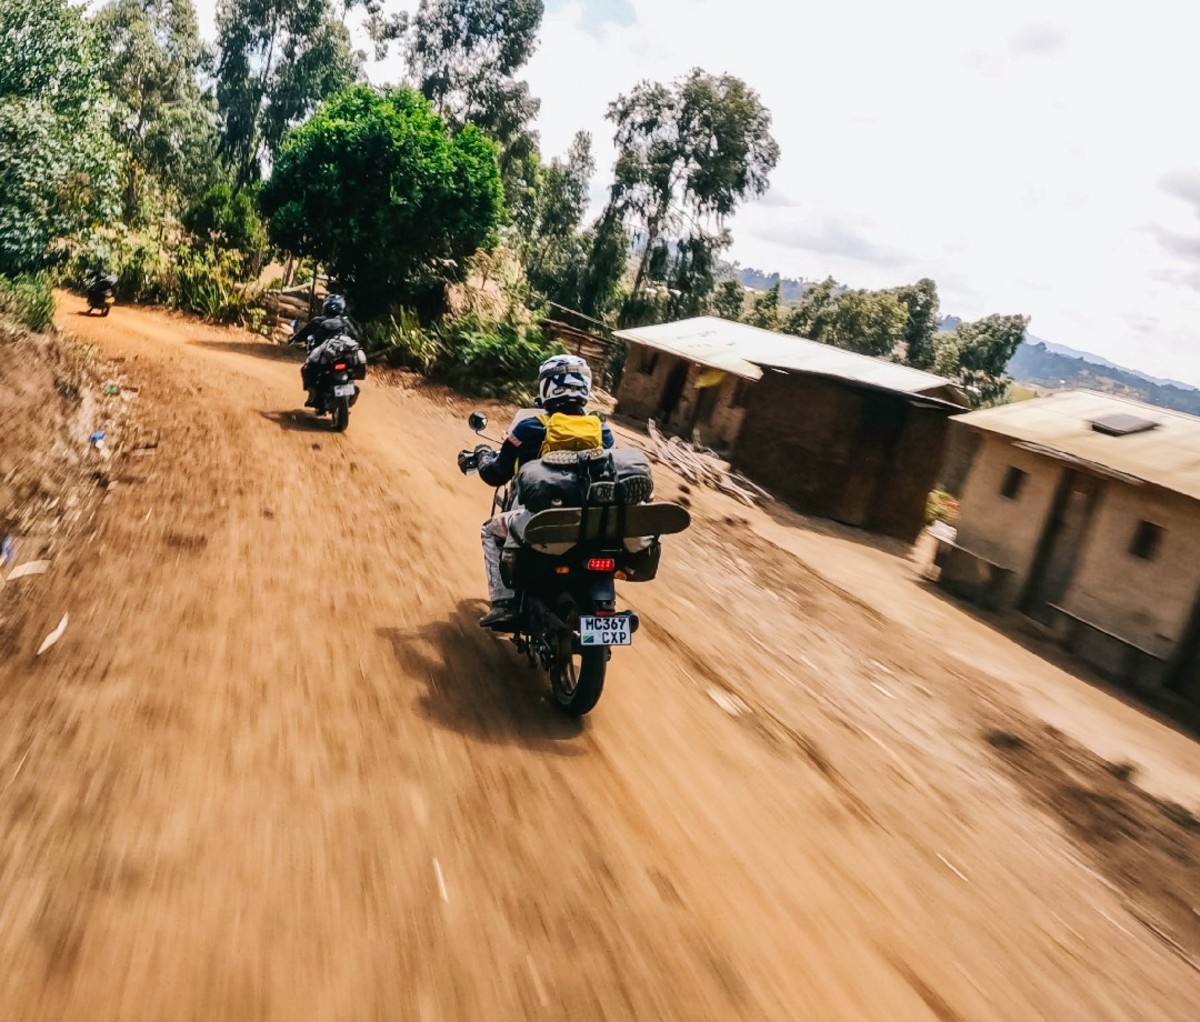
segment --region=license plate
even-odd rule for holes
[[[580,619],[580,628],[581,646],[627,646],[633,644],[629,618],[620,617],[587,616]]]
[[[110,305],[115,304],[115,298],[111,296],[105,297],[105,304]]]
[[[334,395],[337,397],[349,397],[353,396],[355,392],[355,388],[353,384],[343,384],[339,385],[335,385],[333,389]]]

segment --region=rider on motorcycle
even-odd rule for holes
[[[349,336],[357,343],[362,343],[357,331],[346,313],[346,301],[342,295],[328,295],[323,304],[322,315],[314,318],[299,332],[294,336],[292,343],[306,342],[309,346],[309,354],[301,370],[302,382],[308,396],[305,407],[316,407],[316,384],[320,366],[325,354],[326,345],[331,341],[344,336]]]
[[[554,450],[582,450],[614,447],[612,431],[598,416],[585,411],[591,395],[592,375],[586,361],[578,356],[560,355],[549,359],[540,367],[538,381],[538,408],[517,414],[499,453],[483,445],[476,449],[479,477],[490,486],[499,487],[511,482],[519,467]],[[517,613],[516,594],[504,584],[500,569],[502,548],[518,515],[527,513],[516,504],[496,515],[483,525],[481,534],[491,610],[479,622],[485,628],[502,629],[512,625]]]
[[[102,262],[85,272],[85,284],[88,297],[99,296],[104,290],[114,288],[117,283],[117,276],[113,273]]]

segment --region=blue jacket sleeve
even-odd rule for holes
[[[489,485],[495,487],[503,486],[512,480],[519,465],[538,456],[545,437],[545,427],[536,419],[526,419],[519,423],[513,432],[507,437],[498,454],[480,467],[479,472],[480,478]]]

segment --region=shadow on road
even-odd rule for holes
[[[297,410],[289,411],[259,411],[260,416],[268,421],[275,423],[284,431],[301,432],[332,433],[332,427],[328,418],[322,419],[316,417],[307,411]]]
[[[510,744],[558,755],[577,756],[586,752],[575,740],[585,733],[585,723],[562,716],[548,701],[548,685],[540,672],[529,669],[525,660],[505,641],[479,629],[478,619],[487,606],[473,601],[463,601],[452,617],[413,629],[380,629],[378,634],[391,643],[396,660],[406,675],[420,679],[428,689],[417,701],[415,709],[424,720],[474,739],[494,744]]]
[[[304,361],[304,352],[298,348],[291,348],[264,341],[222,341],[192,340],[186,342],[187,346],[237,354],[243,354],[279,362],[293,362],[300,363]]]

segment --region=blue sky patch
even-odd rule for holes
[[[632,0],[580,0],[583,12],[580,24],[587,31],[599,34],[605,26],[610,23],[626,27],[632,25],[636,19]],[[575,0],[548,0],[546,5],[549,10],[562,9]]]

